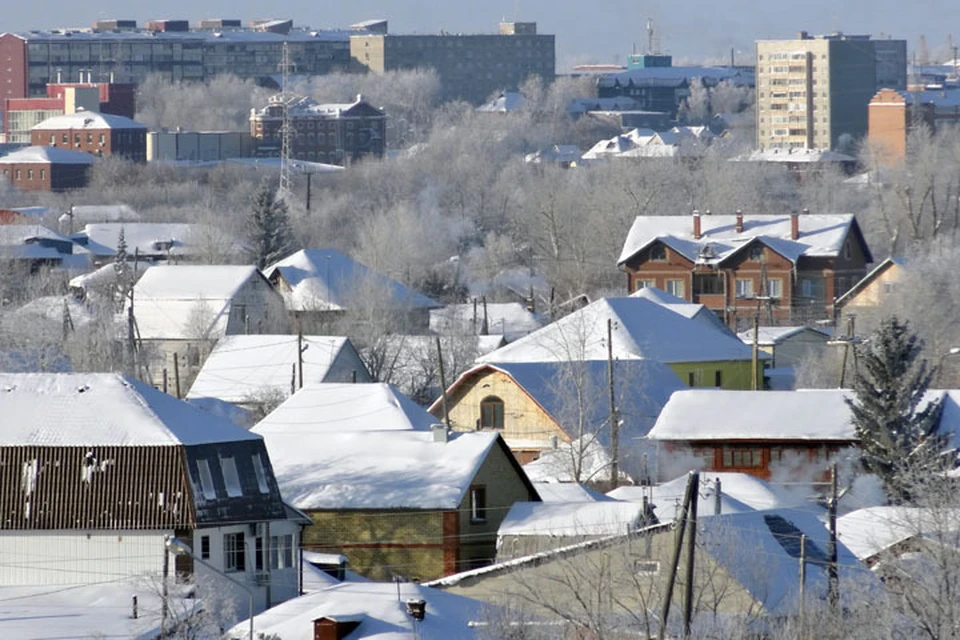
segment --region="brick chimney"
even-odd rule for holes
[[[342,640],[352,633],[360,624],[360,620],[352,619],[337,619],[330,617],[324,617],[313,620],[314,632],[314,640]]]
[[[743,217],[742,210],[738,209],[736,211],[736,224],[735,229],[738,234],[743,232],[744,229],[743,224]]]
[[[701,220],[700,211],[695,209],[693,212],[693,233],[694,239],[698,240],[702,237]]]
[[[791,219],[791,231],[790,235],[791,239],[796,240],[799,238],[799,217],[798,213],[794,211],[790,213]]]

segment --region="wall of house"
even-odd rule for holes
[[[812,330],[805,330],[784,340],[773,348],[774,359],[770,366],[779,367],[796,366],[812,353],[822,354],[828,339],[826,335]]]
[[[657,477],[662,481],[670,480],[696,466],[704,472],[741,472],[766,480],[775,477],[797,482],[822,482],[828,479],[828,467],[838,452],[852,443],[825,441],[756,440],[752,441],[705,441],[699,442],[677,441],[663,441],[658,451],[657,468]]]
[[[514,453],[525,462],[536,458],[542,450],[552,448],[552,438],[556,437],[561,442],[569,442],[570,438],[559,426],[510,376],[498,371],[484,371],[465,383],[447,399],[448,411],[452,427],[459,431],[473,431],[479,428],[480,402],[490,396],[496,396],[504,402],[504,428],[500,433]],[[438,406],[433,412],[439,419],[442,415],[442,408]]]
[[[668,577],[674,536],[673,531],[663,531],[652,535],[636,535],[621,543],[558,557],[554,560],[461,580],[456,586],[442,587],[445,591],[500,605],[509,605],[513,611],[519,608],[532,615],[550,613],[545,603],[557,610],[583,612],[583,593],[590,593],[590,605],[598,611],[621,614],[625,610],[640,611],[659,608]],[[742,612],[756,606],[753,597],[706,553],[698,553],[694,565],[696,607],[721,612]],[[683,598],[682,581],[678,580],[673,596],[678,611]],[[679,575],[684,575],[686,557],[681,557]],[[651,630],[656,633],[656,622]]]
[[[281,333],[287,329],[287,320],[282,298],[265,279],[254,274],[245,285],[238,290],[230,303],[229,315],[225,331],[226,335]]]
[[[678,363],[668,365],[683,382],[693,387],[716,387],[716,374],[720,372],[721,382],[719,388],[734,390],[748,390],[753,388],[752,363],[749,359],[741,361],[730,361]],[[760,383],[762,386],[763,374],[763,360],[758,360],[757,369]]]
[[[538,498],[528,490],[507,453],[500,446],[494,446],[484,461],[470,487],[481,487],[485,490],[486,502],[486,516],[481,520],[472,519],[471,491],[469,491],[459,506],[459,531],[462,538],[457,562],[457,572],[491,564],[496,556],[496,540],[499,527],[513,503],[520,501],[531,501]]]
[[[878,307],[889,295],[895,291],[897,284],[902,277],[902,272],[900,267],[895,264],[873,278],[873,280],[845,302],[843,306],[844,312],[857,309]]]
[[[454,572],[457,564],[458,544],[458,517],[455,511],[405,510],[389,511],[326,511],[312,510],[307,512],[314,524],[307,527],[303,535],[303,547],[307,550],[329,553],[341,553],[349,558],[350,569],[366,577],[378,580],[390,580],[396,575],[424,580],[434,579]]]
[[[159,576],[162,570],[165,535],[173,535],[173,530],[110,530],[71,531],[57,530],[0,531],[0,556],[4,559],[0,564],[0,586],[33,585],[68,585],[89,584],[115,580],[121,577],[148,574]]]

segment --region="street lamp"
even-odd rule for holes
[[[254,640],[254,595],[252,589],[247,585],[231,577],[207,562],[195,556],[190,546],[181,540],[172,536],[168,536],[165,540],[166,549],[171,552],[177,555],[187,555],[194,561],[204,566],[220,576],[240,587],[248,594],[249,624],[248,640]]]

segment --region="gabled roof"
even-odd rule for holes
[[[848,391],[838,389],[789,391],[740,391],[709,389],[686,389],[672,394],[649,434],[650,439],[691,441],[706,440],[800,440],[853,442],[857,439],[849,407],[845,401]]]
[[[84,152],[45,146],[31,146],[10,153],[0,158],[0,164],[26,164],[31,163],[48,164],[92,165],[95,161],[94,155]]]
[[[238,291],[252,279],[263,277],[254,266],[163,265],[151,267],[140,279],[133,289],[135,316],[140,337],[144,339],[198,339],[201,334],[215,337],[225,332],[231,301]]]
[[[544,503],[586,502],[591,501],[610,501],[616,498],[607,496],[582,484],[571,482],[534,482],[534,487]]]
[[[299,311],[330,311],[345,310],[351,307],[351,296],[356,295],[358,288],[372,286],[379,290],[388,292],[398,307],[418,309],[432,309],[442,307],[439,303],[407,287],[399,282],[374,271],[334,249],[304,249],[270,266],[263,272],[272,280],[280,275],[292,290],[283,292],[288,309]]]
[[[74,246],[70,239],[44,226],[35,224],[10,224],[0,226],[0,257],[7,259],[50,260],[60,261],[66,256],[71,256]]]
[[[825,343],[829,338],[829,332],[808,326],[789,326],[783,327],[766,326],[758,328],[758,346],[775,346],[788,339],[803,333],[810,333],[809,339],[811,343],[816,341]],[[751,328],[737,335],[745,344],[752,345],[755,331]]]
[[[279,392],[286,396],[290,394],[292,366],[298,362],[298,337],[294,335],[229,335],[220,339],[200,370],[186,398],[214,398],[233,403],[252,402],[258,393]],[[331,336],[302,336],[302,354],[304,383],[350,382],[354,373],[361,383],[370,378],[348,338]],[[333,367],[342,353],[353,354],[353,371]]]
[[[479,362],[533,362],[607,359],[607,320],[613,321],[613,357],[620,360],[633,359],[655,360],[667,364],[694,362],[738,361],[751,359],[751,349],[729,332],[720,331],[685,317],[649,300],[641,298],[620,297],[616,298],[602,298],[571,314],[508,345],[479,358]]]
[[[694,238],[692,217],[688,215],[666,216],[639,216],[634,220],[617,263],[622,265],[655,242],[662,242],[692,262],[703,263],[703,247],[710,245],[712,256],[706,263],[719,264],[755,240],[761,242],[794,263],[801,257],[835,257],[839,255],[849,234],[853,232],[861,244],[868,263],[872,258],[853,214],[800,214],[799,219],[799,234],[796,240],[791,239],[791,215],[743,215],[743,232],[736,233],[736,215],[701,215],[701,239]]]
[[[428,431],[438,420],[390,385],[383,383],[308,383],[268,415],[256,426],[257,432],[265,433],[301,434],[305,436],[316,436],[321,433],[340,433],[344,434],[373,431]]]
[[[302,510],[409,509],[454,509],[459,506],[484,461],[495,446],[506,448],[498,434],[490,432],[450,433],[447,442],[436,442],[431,431],[414,430],[329,432],[324,426],[311,432],[309,423],[293,430],[284,425],[260,424],[252,430],[264,437],[281,493],[286,501]]]
[[[19,374],[0,373],[0,405],[2,409],[4,426],[0,431],[0,446],[90,446],[99,445],[132,446],[192,445],[262,439],[228,421],[206,413],[140,382],[118,374],[95,373]]]
[[[841,306],[854,297],[873,282],[878,277],[887,271],[894,267],[903,268],[907,263],[906,259],[894,257],[888,257],[878,264],[864,277],[836,300],[835,304]]]
[[[643,516],[643,506],[638,503],[610,500],[567,503],[515,502],[510,509],[497,532],[498,538],[505,536],[606,536],[635,530],[640,526]]]
[[[717,315],[704,305],[696,303],[692,303],[654,287],[642,287],[629,296],[633,298],[642,298],[658,304],[687,318],[701,322],[710,327],[730,334],[730,330]]]
[[[92,130],[105,129],[132,129],[147,130],[146,126],[131,119],[123,116],[80,110],[74,113],[51,117],[41,122],[32,128],[32,131],[61,130],[70,129],[88,129]]]
[[[453,397],[461,386],[468,384],[479,375],[489,371],[499,371],[511,377],[523,391],[562,427],[568,429],[582,418],[585,424],[604,444],[610,439],[606,425],[609,421],[608,362],[604,360],[571,362],[522,362],[481,364],[462,374],[448,389],[447,398]],[[673,371],[661,362],[645,360],[625,359],[614,362],[614,382],[619,417],[622,423],[620,432],[623,443],[645,436],[653,424],[655,419],[673,392],[686,387]],[[577,389],[585,396],[584,402],[580,405],[570,402]],[[439,409],[441,400],[437,400],[431,407],[431,412]],[[577,433],[568,433],[572,440]]]
[[[144,258],[159,256],[192,256],[213,250],[220,253],[231,254],[241,253],[242,247],[236,240],[220,229],[210,225],[191,223],[152,223],[127,222],[123,223],[96,223],[86,224],[83,230],[72,235],[77,242],[99,256],[111,256],[117,253],[119,237],[122,228],[127,248],[127,252],[131,259],[137,253]]]
[[[953,540],[960,531],[960,510],[943,509],[939,510],[900,506],[877,506],[856,510],[837,518],[837,532],[839,540],[851,550],[861,560],[868,561],[894,546],[907,540],[928,536],[947,535]]]

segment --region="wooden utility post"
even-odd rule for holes
[[[297,348],[298,366],[298,389],[303,389],[303,358],[304,348],[303,341],[302,324],[298,322]]]
[[[306,172],[306,196],[305,207],[307,212],[311,212],[311,182],[312,172]]]
[[[690,495],[690,500],[687,517],[690,521],[687,527],[687,534],[685,584],[685,590],[683,620],[683,638],[690,638],[693,611],[694,591],[694,569],[697,521],[697,511],[699,492],[699,474],[695,471],[693,477],[692,481],[694,489]]]
[[[753,333],[752,356],[751,364],[752,368],[752,385],[751,387],[754,391],[759,390],[759,377],[758,373],[759,351],[759,310],[754,314],[753,323]]]
[[[683,539],[688,517],[688,509],[692,500],[693,493],[699,491],[699,474],[696,470],[689,472],[686,491],[676,524],[676,534],[668,579],[664,594],[663,604],[661,608],[661,623],[658,635],[658,640],[664,640],[665,636],[676,578],[678,571]]]
[[[837,465],[835,462],[831,468],[831,495],[828,506],[829,530],[828,553],[828,601],[835,610],[839,603],[838,551],[837,546],[837,525],[838,491]]]
[[[607,344],[608,366],[609,410],[609,416],[611,431],[611,476],[612,488],[616,489],[619,485],[619,420],[616,409],[615,398],[613,354],[612,340],[613,320],[608,318],[607,323]]]
[[[802,534],[800,540],[800,556],[799,579],[799,620],[801,635],[802,637],[803,633],[805,612],[805,603],[806,563],[806,550],[807,536]]]
[[[181,399],[181,388],[180,381],[179,364],[178,353],[174,351],[173,357],[174,373],[174,377],[176,396],[179,399]]]
[[[451,427],[448,411],[447,396],[444,367],[440,337],[436,336],[436,346],[439,366],[439,370],[441,386],[441,398],[444,423],[449,431]]]
[[[169,618],[168,591],[169,559],[170,550],[166,548],[166,540],[164,540],[164,552],[162,566],[162,596],[161,611],[160,634],[160,639],[166,636],[168,616]]]

